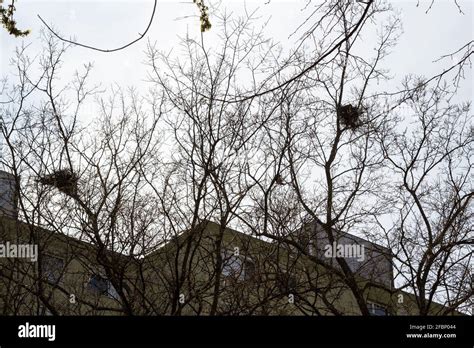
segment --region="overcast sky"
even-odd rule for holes
[[[32,56],[39,51],[39,32],[42,26],[37,14],[41,15],[44,19],[66,37],[75,37],[79,42],[107,49],[120,46],[136,38],[139,32],[143,32],[149,19],[153,4],[153,0],[141,1],[131,0],[55,1],[19,0],[17,4],[16,20],[20,29],[30,28],[32,32],[26,39],[19,39],[8,35],[4,30],[0,30],[1,50],[1,77],[7,76],[10,72],[9,61],[13,54],[15,47],[23,42],[32,45],[29,51]],[[392,55],[383,64],[390,68],[394,78],[394,86],[405,74],[414,73],[429,76],[438,72],[449,62],[433,63],[441,55],[454,51],[473,38],[474,29],[473,10],[473,0],[458,0],[465,14],[461,14],[451,0],[437,0],[428,14],[424,14],[431,1],[420,1],[419,7],[414,0],[392,2],[393,6],[401,11],[404,33]],[[190,0],[184,1],[159,0],[156,17],[146,38],[125,50],[113,53],[101,53],[78,47],[71,48],[65,59],[64,78],[68,79],[76,69],[88,62],[94,63],[93,80],[101,82],[104,87],[116,82],[122,86],[134,86],[143,90],[147,68],[143,65],[147,40],[154,42],[163,50],[168,51],[179,43],[179,36],[191,35],[199,35],[199,22],[197,6]],[[289,47],[294,43],[295,37],[288,38],[305,17],[308,12],[301,11],[307,1],[287,0],[258,1],[224,0],[220,6],[237,15],[259,7],[262,21],[271,18],[266,31],[267,36],[279,41],[285,47]],[[472,76],[470,71],[460,93],[461,98],[472,100]],[[212,41],[213,35],[212,31],[204,34]]]

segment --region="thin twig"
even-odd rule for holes
[[[71,44],[90,49],[102,52],[108,53],[118,51],[126,48],[132,45],[140,40],[145,36],[152,24],[156,10],[157,4],[157,0],[154,0],[154,5],[152,13],[146,29],[138,38],[120,47],[112,49],[103,49],[84,44],[74,41],[66,39],[55,32],[43,19],[39,14],[37,16],[50,32],[56,37],[60,40]]]

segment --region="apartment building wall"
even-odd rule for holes
[[[4,171],[0,171],[0,216],[6,216],[15,219],[18,215],[18,211],[17,207],[18,203],[18,195],[17,193],[15,176],[12,174]]]
[[[348,246],[356,249],[363,246],[363,258],[355,257],[343,257],[352,271],[361,277],[382,285],[387,288],[393,288],[393,275],[392,252],[387,248],[351,234],[333,228],[331,231],[335,242],[330,243],[328,234],[320,223],[313,221],[304,225],[301,230],[295,232],[295,239],[307,249],[310,254],[315,256],[325,263],[339,269],[341,269],[334,257],[328,257],[326,253],[328,247],[332,248],[340,246],[344,247]]]
[[[215,313],[225,315],[332,315],[332,307],[346,315],[359,315],[360,311],[354,297],[342,280],[330,272],[324,267],[301,255],[297,257],[288,249],[206,221],[193,230],[186,231],[154,252],[139,260],[115,253],[109,255],[122,274],[117,276],[124,286],[127,304],[135,315],[164,315],[171,314],[194,315],[205,315],[211,312],[216,291],[219,295]],[[103,268],[97,260],[97,248],[93,245],[44,229],[27,225],[16,220],[0,218],[0,243],[6,240],[17,243],[38,243],[41,256],[36,264],[26,260],[0,258],[0,314],[37,314],[42,315],[52,313],[44,303],[50,303],[61,315],[126,315],[122,299],[116,292],[104,294],[90,289],[91,276],[99,274],[106,278]],[[371,306],[381,306],[391,314],[402,315],[417,314],[415,296],[381,285],[374,286],[362,277],[358,276],[359,287],[365,289],[364,296]],[[49,281],[47,272],[39,268],[45,256],[63,260],[63,270],[54,282]],[[175,290],[177,282],[183,274],[183,264],[186,274],[177,294]],[[173,301],[178,298],[179,311],[172,311]],[[440,312],[443,306],[433,305],[433,313]],[[218,254],[223,258],[220,268],[216,267]],[[239,267],[229,266],[237,260],[241,263]],[[219,289],[214,288],[219,275]],[[223,240],[219,248],[216,244],[217,240]],[[400,303],[401,292],[404,300]]]
[[[277,244],[264,241],[228,228],[223,229],[217,224],[205,221],[205,228],[199,227],[192,231],[188,231],[147,257],[147,276],[155,281],[157,286],[149,288],[153,291],[162,288],[162,295],[167,293],[166,284],[172,284],[181,274],[188,242],[190,246],[189,254],[194,256],[186,268],[192,275],[189,281],[184,282],[180,288],[180,294],[184,299],[182,313],[193,314],[198,307],[201,314],[209,313],[213,300],[216,278],[217,253],[221,254],[223,264],[220,271],[218,313],[231,314],[290,315],[329,315],[333,313],[329,305],[343,313],[351,315],[361,314],[359,308],[352,294],[341,280],[330,274],[325,267],[315,265],[315,263],[302,255],[294,256],[290,250]],[[231,276],[224,274],[229,262],[237,262],[241,263],[240,272]],[[292,285],[282,289],[281,276],[288,276],[292,278]],[[160,293],[154,293],[147,297],[160,301]],[[252,265],[252,275],[249,275],[245,265]],[[387,304],[389,295],[377,301]],[[214,243],[221,239],[222,243],[218,249]],[[200,291],[207,286],[209,291]],[[376,292],[372,297],[380,296]],[[179,268],[176,274],[175,265]],[[233,257],[237,251],[238,257]]]
[[[0,217],[0,244],[8,243],[18,245],[38,245],[38,258],[36,262],[21,258],[0,258],[0,313],[7,315],[43,315],[52,313],[47,304],[51,303],[52,307],[61,315],[108,315],[120,313],[120,302],[109,296],[103,296],[89,286],[91,278],[94,274],[103,274],[103,269],[96,260],[96,250],[91,245],[67,236],[52,232],[42,228],[30,226],[19,221]],[[57,260],[56,266],[50,263]]]

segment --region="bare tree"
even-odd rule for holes
[[[380,140],[383,153],[388,162],[393,181],[389,184],[393,193],[390,204],[394,207],[394,225],[387,232],[397,260],[396,264],[404,286],[416,294],[419,313],[425,315],[429,314],[434,301],[445,305],[442,314],[450,313],[454,310],[468,310],[473,294],[472,254],[473,212],[472,208],[473,190],[472,181],[473,135],[472,114],[470,103],[456,103],[453,99],[456,95],[445,84],[432,88],[420,85],[411,98],[392,111],[392,120]],[[417,82],[407,81],[407,89]]]
[[[98,264],[100,268],[89,271],[109,279],[117,294],[120,310],[127,314],[134,314],[137,310],[132,302],[144,290],[138,279],[128,279],[127,269],[139,263],[139,257],[148,251],[155,236],[150,231],[157,220],[147,213],[155,210],[158,203],[148,197],[143,187],[146,183],[141,174],[152,163],[150,153],[157,151],[160,141],[157,131],[157,125],[161,114],[160,105],[154,105],[148,113],[142,107],[142,99],[132,91],[127,95],[119,90],[112,91],[109,100],[104,100],[96,87],[89,88],[87,82],[92,66],[87,64],[82,72],[77,72],[72,82],[62,88],[57,81],[66,47],[50,36],[45,36],[46,49],[38,62],[42,70],[41,76],[34,81],[32,70],[34,62],[29,59],[25,50],[19,51],[16,61],[20,80],[18,85],[13,85],[8,95],[10,99],[5,105],[2,115],[2,132],[5,142],[2,166],[15,175],[19,192],[20,218],[30,226],[30,235],[33,240],[40,240],[45,232],[41,227],[47,228],[51,236],[64,234],[91,244],[95,252],[77,255],[84,266]],[[93,95],[97,97],[100,117],[87,126],[78,121],[78,116],[85,100]],[[40,259],[35,291],[51,293],[42,280]],[[57,312],[51,304],[45,304],[53,314]],[[57,281],[54,287],[67,294]],[[77,293],[78,301],[85,300]],[[112,304],[109,310],[116,310]]]

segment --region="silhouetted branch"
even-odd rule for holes
[[[132,45],[140,40],[145,36],[152,24],[156,10],[157,0],[155,0],[153,10],[149,21],[145,31],[136,39],[120,47],[113,49],[105,49],[99,48],[84,44],[71,40],[66,39],[62,37],[53,30],[43,19],[40,15],[37,15],[40,20],[53,35],[62,41],[75,45],[86,48],[102,52],[108,53],[118,51],[126,48]]]

